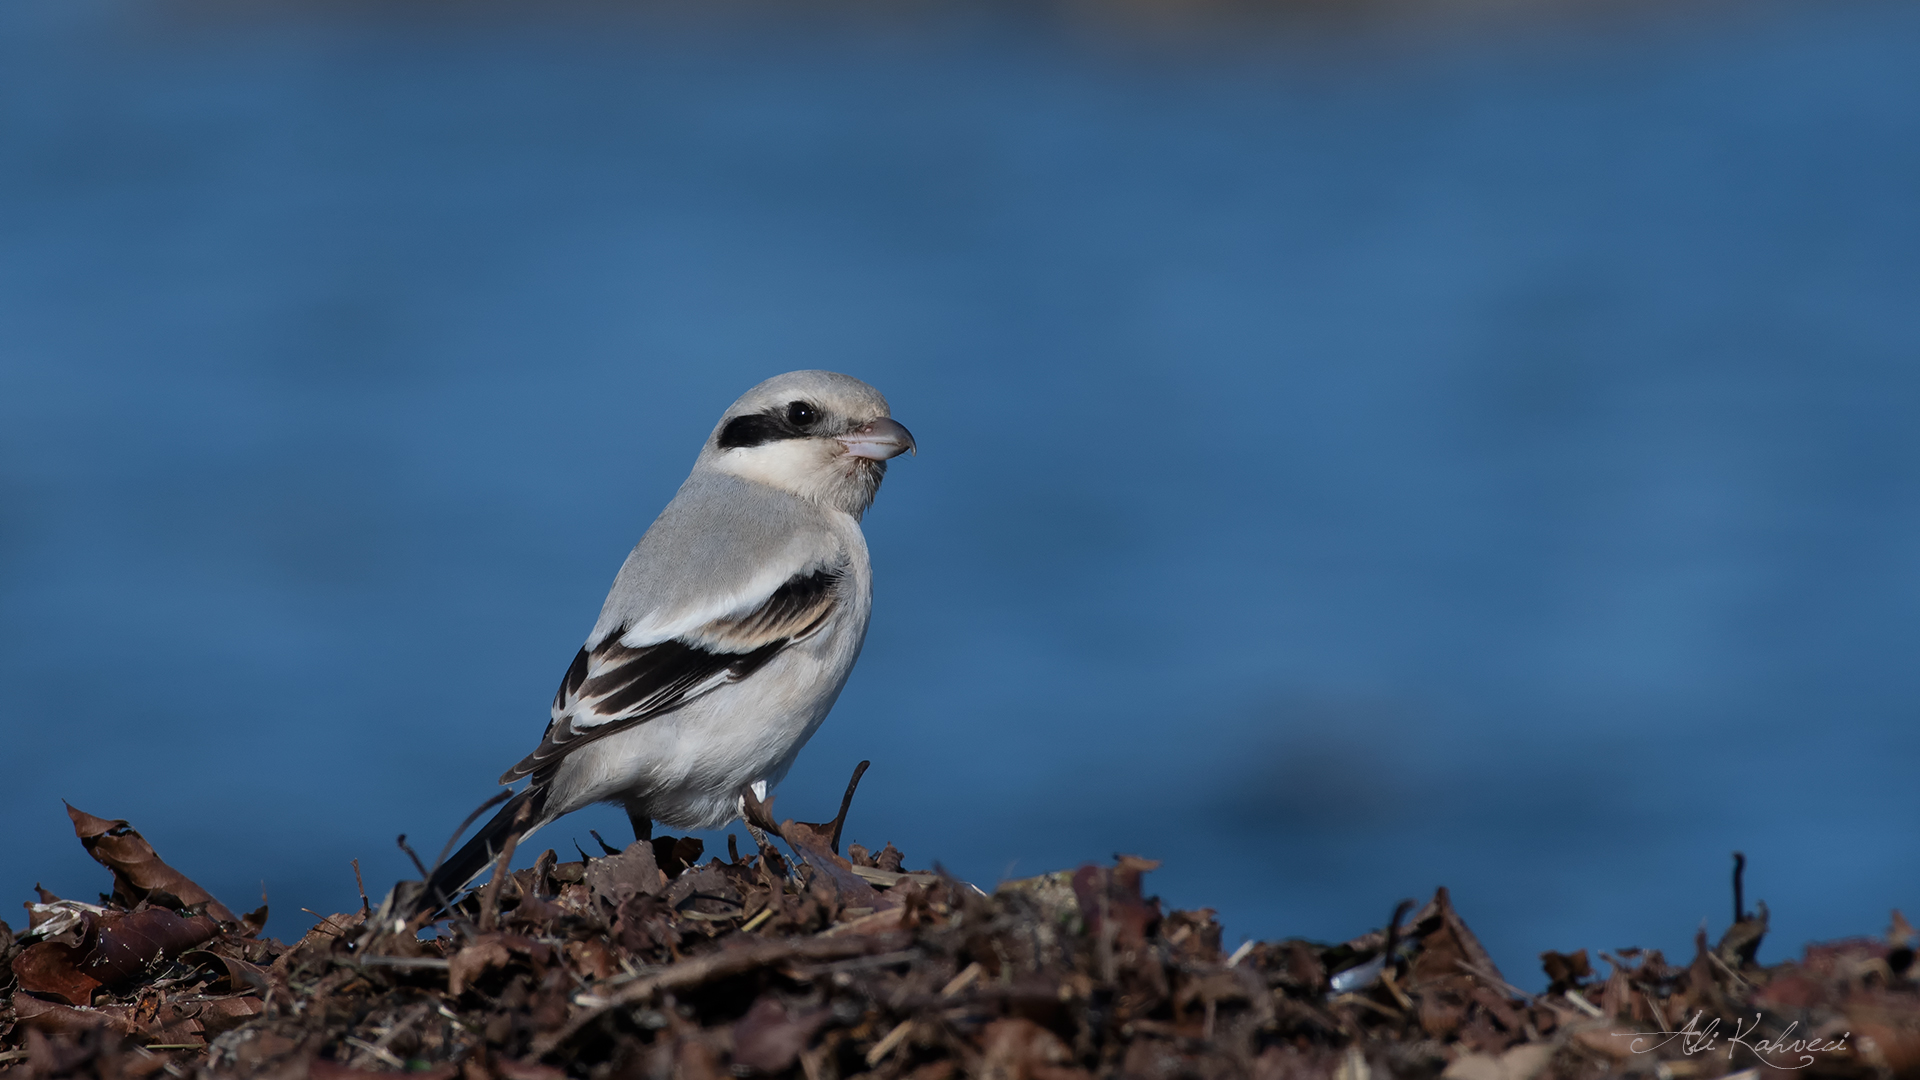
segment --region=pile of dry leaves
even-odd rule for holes
[[[1533,996],[1509,986],[1441,891],[1417,912],[1404,903],[1386,928],[1336,946],[1294,940],[1246,945],[1226,955],[1210,910],[1165,912],[1140,887],[1151,862],[1134,858],[1003,884],[991,895],[939,873],[905,871],[899,851],[836,853],[838,827],[757,821],[787,844],[702,862],[699,842],[668,837],[575,862],[544,854],[531,869],[504,874],[437,923],[399,918],[404,902],[330,916],[291,946],[258,937],[266,910],[238,917],[162,860],[128,824],[70,810],[81,843],[113,873],[113,894],[97,905],[41,894],[22,932],[0,931],[10,984],[0,996],[0,1076],[492,1077],[971,1076],[1057,1080],[1088,1076],[1427,1077],[1491,1080],[1643,1074],[1669,1080],[1780,1066],[1822,1076],[1920,1074],[1920,1008],[1911,931],[1898,916],[1888,938],[1809,947],[1803,960],[1762,969],[1752,961],[1766,915],[1743,918],[1723,941],[1678,966],[1649,951],[1604,956],[1611,972],[1596,976],[1585,953],[1544,955],[1550,990]]]

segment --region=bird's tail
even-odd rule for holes
[[[439,910],[449,906],[456,897],[486,871],[499,856],[524,811],[526,816],[518,831],[518,839],[523,839],[546,823],[543,814],[546,792],[544,788],[531,786],[508,799],[495,815],[449,858],[432,871],[418,900],[416,911]]]

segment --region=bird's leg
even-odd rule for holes
[[[749,822],[743,822],[758,846],[764,849],[770,846],[770,842],[765,832],[755,825]]]
[[[756,823],[756,819],[771,825],[772,821],[766,800],[766,785],[763,780],[743,789],[739,795],[738,806],[741,821],[761,849],[769,849],[771,845],[765,830]]]
[[[636,841],[652,841],[653,823],[651,818],[642,808],[629,804],[626,809],[634,834]]]

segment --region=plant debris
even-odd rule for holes
[[[990,895],[939,871],[908,871],[897,849],[837,851],[845,811],[825,826],[773,821],[765,804],[748,806],[756,850],[706,860],[699,840],[666,836],[571,862],[548,850],[528,869],[497,874],[436,921],[409,919],[404,886],[378,907],[326,917],[292,945],[258,937],[267,909],[240,918],[164,861],[129,825],[68,809],[81,843],[113,873],[113,891],[97,905],[40,894],[18,936],[0,922],[0,949],[11,982],[0,996],[0,1076],[345,1078],[406,1075],[444,1080],[546,1080],[563,1077],[749,1077],[1072,1080],[1094,1076],[1496,1080],[1578,1080],[1624,1074],[1684,1080],[1771,1069],[1844,1077],[1920,1075],[1920,990],[1913,981],[1916,934],[1897,911],[1886,937],[1808,946],[1802,959],[1762,968],[1753,961],[1767,917],[1742,910],[1727,936],[1677,966],[1651,950],[1601,954],[1604,976],[1584,952],[1543,954],[1548,991],[1527,995],[1506,981],[1441,889],[1419,909],[1402,902],[1383,928],[1338,945],[1284,939],[1225,950],[1211,910],[1166,912],[1141,886],[1154,861],[1132,857],[1002,884]]]

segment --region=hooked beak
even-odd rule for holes
[[[858,429],[836,437],[850,455],[876,461],[884,461],[904,453],[916,453],[916,444],[910,432],[901,424],[889,418],[880,418]]]

